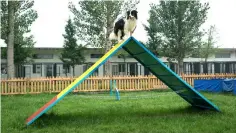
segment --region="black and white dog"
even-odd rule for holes
[[[136,10],[131,10],[133,11],[128,11],[126,12],[126,16],[125,18],[121,17],[123,18],[118,18],[115,22],[113,32],[110,34],[109,39],[112,40],[118,40],[118,42],[122,42],[121,41],[126,39],[131,36],[132,36],[132,34],[136,28],[137,25],[138,13]]]

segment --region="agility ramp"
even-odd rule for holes
[[[69,93],[72,91],[81,83],[87,78],[97,69],[102,65],[119,50],[122,48],[126,51],[139,62],[145,67],[170,88],[174,91],[185,100],[193,106],[195,106],[201,108],[209,109],[217,111],[220,111],[218,107],[211,102],[198,92],[169,68],[142,44],[134,38],[130,36],[126,41],[117,44],[101,58],[92,66],[67,87],[38,110],[29,117],[26,121],[26,125],[30,125],[31,124],[44,113],[46,112],[62,99]]]

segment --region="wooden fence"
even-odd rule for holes
[[[112,79],[117,82],[116,83],[118,89],[121,90],[125,90],[129,91],[136,90],[144,90],[159,89],[163,89],[167,88],[167,86],[163,84],[160,80],[153,76],[122,76],[110,77],[106,76],[104,77],[90,77],[85,80],[79,85],[74,90],[73,92],[92,91],[109,91],[110,87],[110,80]],[[37,78],[26,79],[28,78],[22,79],[24,78],[15,79],[1,80],[1,95],[18,94],[25,94],[48,93],[57,93],[63,90],[64,89],[73,82],[76,78],[64,77],[59,77],[55,78]],[[236,78],[236,74],[217,74],[205,75],[203,74],[199,75],[195,74],[193,75],[182,75],[181,77],[191,85],[193,86],[194,82],[194,79],[203,79],[224,78]]]

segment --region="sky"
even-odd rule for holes
[[[33,8],[38,12],[38,17],[31,27],[32,29],[32,33],[35,37],[36,42],[35,47],[63,47],[64,39],[62,35],[64,32],[67,19],[68,20],[70,12],[68,8],[68,0],[35,0],[35,4]],[[203,0],[205,1],[209,1],[210,7],[208,14],[208,18],[206,22],[203,26],[205,28],[209,28],[210,25],[215,25],[218,33],[218,41],[217,45],[221,47],[228,48],[236,48],[236,38],[235,34],[236,30],[236,19],[235,15],[236,11],[236,0]],[[147,41],[147,35],[142,25],[147,23],[146,22],[149,16],[148,14],[149,8],[150,10],[149,4],[157,0],[141,0],[138,6],[137,5],[138,11],[138,16],[139,16],[137,28],[133,36],[139,40],[145,42]]]

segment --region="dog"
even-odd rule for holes
[[[126,13],[126,17],[122,17],[117,19],[114,24],[113,31],[110,35],[109,38],[111,40],[118,40],[118,42],[120,42],[128,38],[128,37],[132,36],[132,35],[136,28],[137,24],[138,16],[138,12],[135,10],[130,10],[132,11],[127,11]]]

